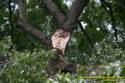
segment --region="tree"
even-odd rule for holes
[[[69,64],[64,67],[65,63],[65,59],[70,62],[77,62],[83,65],[88,65],[79,68],[77,73],[80,75],[77,80],[81,80],[81,77],[88,76],[86,75],[92,76],[93,72],[95,72],[97,76],[124,76],[124,74],[119,74],[121,73],[119,69],[120,68],[124,70],[121,66],[125,64],[124,60],[125,56],[124,48],[125,50],[125,18],[124,20],[125,14],[125,9],[124,0],[84,0],[72,0],[74,1],[70,7],[65,4],[65,1],[69,2],[71,0],[1,0],[0,3],[0,54],[4,55],[9,54],[12,62],[7,68],[1,77],[4,82],[12,82],[23,81],[21,82],[27,81],[27,77],[29,82],[40,82],[48,79],[42,76],[46,76],[45,69],[46,63],[48,58],[52,58],[47,62],[55,64],[53,65],[50,64],[50,67],[57,65],[57,69],[63,67],[62,71],[66,71],[63,69],[69,68],[73,64]],[[53,59],[51,52],[45,51],[46,47],[50,49],[57,49],[56,57]],[[113,70],[105,68],[108,64],[111,67],[116,64],[116,70],[113,66]],[[102,65],[105,69],[103,69],[96,65]],[[50,68],[50,70],[58,71],[56,69]],[[65,77],[65,74],[61,79],[61,83],[63,77]],[[68,49],[65,51],[66,47]],[[67,70],[68,71],[71,69]]]
[[[40,40],[46,45],[48,46],[56,49],[60,59],[63,62],[65,62],[64,57],[65,50],[69,40],[72,34],[73,30],[73,28],[81,13],[86,6],[88,4],[89,0],[75,0],[72,5],[72,6],[67,15],[64,15],[61,11],[55,4],[52,0],[43,0],[43,2],[51,13],[56,19],[58,21],[58,25],[59,25],[55,32],[52,36],[53,37],[48,37],[48,36],[32,26],[28,21],[27,19],[26,12],[27,11],[25,7],[26,5],[26,4],[25,0],[20,0],[19,3],[19,16],[18,25],[22,27],[23,29],[24,30],[30,33],[34,36],[38,38]]]

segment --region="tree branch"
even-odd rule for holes
[[[77,22],[81,30],[86,36],[90,44],[91,48],[92,50],[93,48],[92,39],[90,37],[83,27],[80,21],[78,19]]]
[[[52,47],[51,42],[51,41],[50,37],[46,36],[47,35],[43,33],[39,30],[30,25],[27,21],[21,20],[19,20],[18,23],[18,25],[22,27],[24,31],[28,32],[34,36],[35,37],[36,37],[46,45],[50,47]]]
[[[113,30],[114,28],[115,33],[114,34],[116,39],[117,45],[118,43],[118,39],[117,34],[118,36],[118,31],[116,27],[116,23],[115,19],[112,8],[105,0],[100,0],[102,4],[102,5],[104,8],[108,13],[111,17],[112,25]],[[107,8],[108,6],[109,10]]]
[[[52,0],[43,0],[43,2],[44,2],[48,9],[52,14],[52,16],[53,14],[59,23],[60,24],[62,24],[63,23],[65,19],[65,15],[61,12]]]
[[[29,23],[27,21],[26,14],[25,1],[26,0],[19,0],[19,5],[18,3],[19,7],[19,19],[17,24],[22,27],[23,30],[30,33],[35,37],[39,39],[41,41],[46,45],[50,47],[52,47],[51,43],[51,39],[46,35],[39,30],[35,28]]]
[[[86,6],[88,4],[89,0],[75,0],[72,5],[70,11],[68,13],[67,17],[67,21],[65,23],[65,28],[69,28],[67,26],[75,24],[75,23],[79,17],[83,10]]]
[[[13,27],[12,18],[12,14],[11,5],[11,1],[13,0],[9,0],[8,4],[9,8],[8,6],[9,12],[9,21],[11,29],[11,36],[12,36],[14,31]]]

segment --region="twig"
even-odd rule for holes
[[[90,44],[91,48],[92,50],[93,48],[93,46],[92,41],[90,37],[86,31],[84,29],[80,21],[78,19],[77,22],[81,30],[86,36]]]
[[[105,0],[100,0],[102,4],[102,5],[104,8],[108,13],[111,17],[112,25],[113,30],[114,28],[116,40],[116,41],[118,45],[118,38],[117,34],[118,36],[118,31],[116,27],[116,23],[115,19],[112,8]],[[107,6],[109,9],[110,10],[107,10]]]
[[[11,29],[11,36],[12,36],[14,31],[13,27],[12,18],[12,14],[11,5],[11,1],[13,0],[9,0],[8,4],[9,8],[8,6],[9,10],[9,21]]]

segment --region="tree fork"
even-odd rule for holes
[[[50,12],[56,19],[59,23],[60,27],[58,28],[57,29],[54,34],[53,34],[51,38],[50,38],[45,34],[43,33],[39,30],[35,28],[28,22],[27,21],[25,4],[25,0],[19,0],[19,18],[18,23],[22,28],[23,30],[28,32],[30,33],[37,38],[43,42],[43,43],[48,45],[53,48],[57,50],[57,55],[59,55],[59,58],[61,62],[60,61],[57,68],[63,67],[61,66],[65,64],[65,62],[64,55],[66,47],[70,39],[71,35],[73,31],[73,28],[76,22],[83,10],[86,6],[88,4],[89,0],[77,0],[73,1],[73,3],[70,10],[69,11],[66,16],[62,13],[54,3],[52,0],[42,0],[45,4]],[[52,66],[50,65],[50,67],[54,67]]]

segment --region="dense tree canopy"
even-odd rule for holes
[[[125,66],[124,68],[125,63],[124,59],[125,59],[125,6],[125,0],[0,0],[0,55],[9,57],[10,61],[9,66],[5,70],[0,76],[1,77],[0,82],[8,82],[12,83],[17,81],[25,83],[26,81],[36,83],[38,83],[44,80],[47,81],[47,77],[42,77],[42,75],[46,75],[45,70],[45,65],[47,65],[47,60],[59,55],[59,59],[65,63],[65,64],[70,63],[78,63],[82,65],[78,73],[78,79],[79,81],[81,76],[92,76],[90,72],[94,72],[99,73],[95,75],[114,76],[125,76]],[[112,66],[112,64],[120,64],[114,69],[105,70],[105,65],[109,65]],[[62,77],[58,77],[61,75],[57,75],[58,81],[64,81],[66,75],[62,75]],[[98,67],[94,68],[96,64],[97,65],[103,65],[104,71]],[[67,75],[67,79],[73,76]],[[87,64],[87,68],[83,67]],[[121,68],[121,70],[117,70],[117,68]],[[119,72],[119,75],[114,73]],[[54,52],[56,48],[57,53]],[[85,73],[82,69],[86,70]],[[32,82],[32,76],[34,79]],[[12,76],[13,77],[9,77],[9,75]],[[20,72],[22,72],[20,76]],[[5,61],[2,62],[6,63]],[[0,62],[1,65],[1,59]]]

